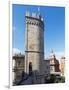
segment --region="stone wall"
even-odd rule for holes
[[[25,56],[20,54],[18,55],[13,56],[13,60],[12,65],[13,69],[12,67],[13,74],[12,72],[13,78],[12,76],[13,82],[13,84],[19,82],[22,78],[22,74],[24,70],[25,66]]]
[[[43,68],[41,67],[43,67],[44,53],[44,25],[43,21],[40,20],[42,19],[35,18],[30,16],[26,16],[26,52],[25,56],[26,54],[25,58],[25,62],[26,60],[25,65],[25,72],[29,73],[29,62],[32,62],[32,70],[35,71],[39,72],[39,74],[42,74],[43,72]]]

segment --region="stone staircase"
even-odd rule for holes
[[[18,85],[26,85],[33,84],[33,76],[31,75],[24,75],[26,76],[17,83],[15,84]]]

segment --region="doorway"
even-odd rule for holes
[[[32,73],[32,62],[29,62],[29,75],[33,74]]]

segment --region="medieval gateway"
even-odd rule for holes
[[[49,79],[52,74],[57,76],[58,78],[61,74],[64,75],[64,69],[62,74],[61,72],[61,67],[60,69],[61,65],[60,66],[59,61],[57,60],[55,55],[53,51],[52,51],[50,56],[46,61],[44,58],[44,22],[43,17],[39,14],[41,13],[36,14],[38,13],[32,13],[32,14],[31,16],[29,12],[26,12],[25,19],[26,24],[25,43],[26,50],[25,51],[25,55],[19,54],[13,56],[13,69],[12,67],[13,71],[12,69],[13,73],[13,85],[22,85],[37,84],[42,84],[46,83],[46,79]],[[65,58],[64,57],[60,58],[64,61]]]

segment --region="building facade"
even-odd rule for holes
[[[53,51],[52,50],[50,57],[49,56],[50,64],[50,74],[56,75],[60,75],[60,73],[59,62],[56,58],[56,57]]]
[[[43,59],[44,66],[43,64],[43,69],[45,77],[49,77],[50,75],[50,60],[46,60],[48,59],[44,60]]]
[[[64,76],[65,64],[65,57],[63,57],[65,56],[61,57],[60,62],[60,66],[61,76]]]
[[[43,83],[46,81],[47,78],[47,80],[50,79],[51,74],[52,75],[54,75],[58,77],[56,78],[60,78],[58,76],[65,76],[64,75],[64,66],[65,62],[64,64],[65,58],[63,57],[61,58],[61,62],[59,65],[59,60],[57,60],[55,54],[52,53],[48,59],[44,60],[43,59],[43,64],[42,69],[43,67],[43,73],[44,71],[43,75],[40,75],[38,74],[33,77],[34,76],[29,76],[29,74],[26,74],[30,77],[28,78],[26,78],[26,76],[23,75],[23,71],[25,70],[25,56],[23,55],[19,55],[21,54],[13,56],[13,64],[14,62],[13,67],[13,72],[14,76],[13,83],[14,85],[18,85],[19,82],[20,85],[27,84],[36,84],[44,82]],[[25,77],[25,82],[22,78],[24,78]],[[32,81],[29,81],[30,80]]]
[[[25,66],[25,56],[21,54],[17,54],[13,56],[13,63],[12,61],[13,65],[13,69],[12,67],[13,74],[12,72],[13,76],[12,79],[13,77],[13,85],[17,84],[21,79],[22,79]]]

